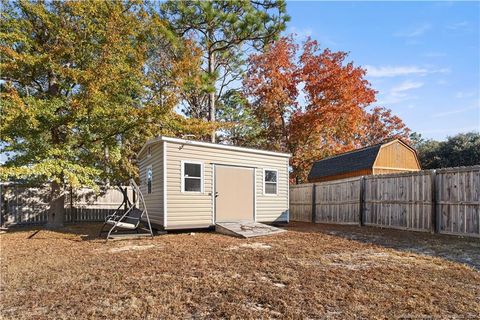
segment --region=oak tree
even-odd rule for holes
[[[101,1],[35,2],[22,1],[3,3],[0,32],[1,76],[1,152],[10,155],[0,172],[2,179],[25,179],[52,183],[52,208],[49,222],[61,224],[63,216],[58,213],[63,206],[63,191],[65,186],[89,185],[95,187],[100,183],[122,181],[137,174],[135,163],[136,153],[148,138],[163,132],[178,132],[188,124],[174,112],[178,96],[178,81],[188,77],[188,66],[185,67],[186,52],[192,52],[168,29],[168,25],[142,2]]]
[[[344,52],[334,52],[328,49],[321,49],[317,42],[309,39],[300,47],[295,44],[294,36],[285,37],[274,43],[264,53],[251,55],[246,81],[244,81],[245,90],[251,102],[250,106],[261,123],[266,143],[265,147],[291,153],[291,178],[297,182],[304,182],[314,161],[334,154],[346,151],[388,138],[408,135],[408,131],[402,121],[388,110],[375,107],[371,112],[367,109],[375,102],[375,91],[365,77],[365,70],[346,60],[348,55]]]

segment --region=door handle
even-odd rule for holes
[[[214,198],[218,197],[219,193],[218,195],[218,192],[215,192],[214,196],[216,197]]]

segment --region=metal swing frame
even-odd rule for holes
[[[153,239],[153,232],[144,197],[140,189],[133,179],[130,179],[130,185],[134,191],[138,196],[142,209],[138,208],[135,203],[130,202],[127,190],[124,190],[120,185],[119,187],[124,197],[123,201],[113,214],[107,216],[98,236],[107,231],[104,229],[106,225],[112,225],[107,235],[107,241],[116,237],[112,235],[112,231],[116,233],[121,230],[129,230],[136,231],[136,236],[144,236],[146,233],[139,233],[139,229],[144,229]],[[145,215],[148,229],[141,228],[142,219]],[[119,213],[123,206],[126,211],[121,214]]]

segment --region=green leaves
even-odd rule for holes
[[[425,140],[418,134],[412,133],[411,138],[414,143],[413,146],[417,149],[417,153],[421,164],[422,169],[432,169],[448,167],[480,165],[480,134],[476,132],[463,133],[448,137],[446,141]]]
[[[180,67],[187,49],[155,12],[144,2],[93,1],[43,2],[4,2],[0,32],[1,76],[2,120],[0,127],[2,135],[1,152],[9,152],[11,158],[2,168],[3,178],[53,181],[74,185],[103,183],[107,181],[118,182],[137,175],[135,164],[136,153],[147,139],[162,132],[173,117],[172,111],[177,103],[179,92],[177,85],[185,77],[190,66]]]
[[[210,111],[214,111],[215,100],[222,99],[222,95],[229,89],[234,89],[234,84],[240,82],[244,72],[245,60],[243,54],[247,48],[259,49],[279,36],[289,18],[286,13],[285,1],[197,1],[166,1],[160,5],[161,16],[171,24],[172,29],[176,31],[178,35],[188,39],[192,39],[200,50],[203,58],[198,68],[204,75],[200,76],[201,90],[187,90],[183,96],[184,112],[188,116],[213,120],[209,117]],[[216,94],[208,96],[212,93]]]
[[[17,180],[40,182],[48,181],[63,184],[67,184],[73,187],[88,186],[98,190],[98,176],[101,174],[99,169],[85,167],[78,164],[63,160],[53,159],[44,159],[30,166],[24,166],[0,167],[0,179],[3,181],[8,181],[14,178]]]
[[[260,121],[256,118],[248,104],[247,98],[243,94],[242,92],[235,90],[228,90],[219,102],[219,105],[217,111],[217,117],[222,124],[222,129],[219,135],[219,140],[238,146],[259,147],[265,142],[261,136],[262,130]]]

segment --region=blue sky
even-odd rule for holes
[[[392,109],[414,131],[421,133],[423,137],[440,140],[460,132],[480,131],[480,2],[310,2],[287,2],[287,10],[291,17],[286,33],[296,33],[301,39],[309,36],[319,41],[322,47],[349,52],[349,59],[367,69],[367,78],[378,92],[377,104]]]

